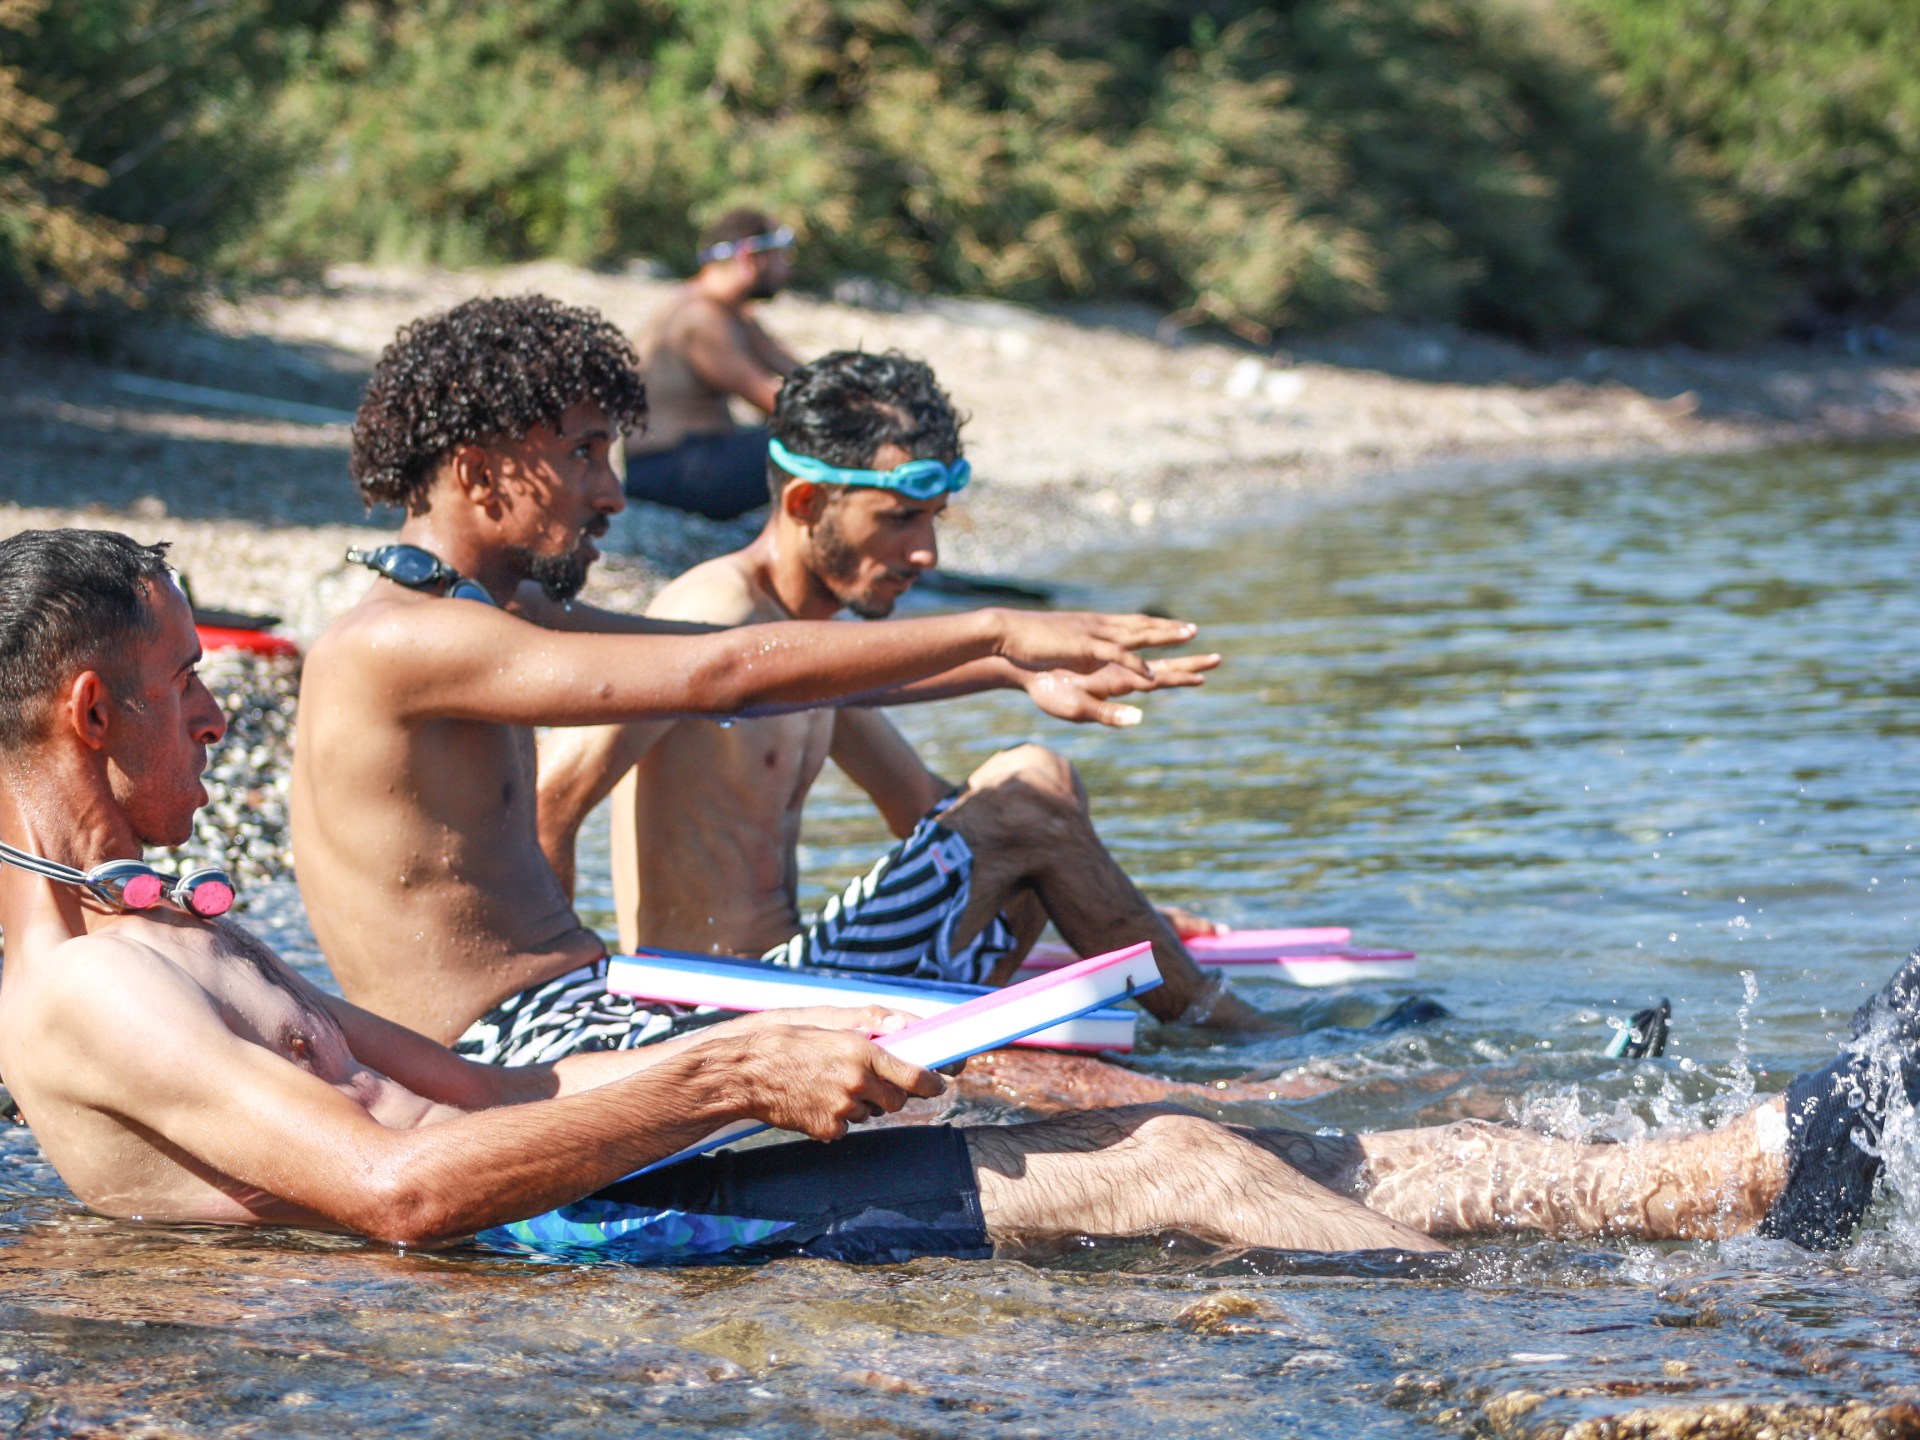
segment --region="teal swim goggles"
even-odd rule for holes
[[[966,487],[971,477],[970,463],[963,457],[949,464],[935,459],[916,459],[886,471],[844,468],[792,452],[777,439],[770,439],[767,451],[773,462],[795,478],[820,483],[888,489],[914,500],[923,501],[958,492]]]

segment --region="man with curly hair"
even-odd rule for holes
[[[477,300],[406,327],[381,357],[356,419],[351,469],[367,501],[405,507],[398,543],[357,558],[380,578],[310,649],[301,687],[292,795],[293,840],[301,889],[321,948],[351,1001],[485,1061],[543,1060],[575,1050],[620,1049],[670,1034],[675,1016],[604,994],[605,946],[580,920],[537,843],[533,728],[672,716],[759,713],[885,691],[970,665],[965,684],[1001,683],[1019,670],[1065,668],[1098,693],[1155,685],[1136,649],[1186,641],[1195,627],[1155,618],[993,611],[872,626],[793,622],[720,631],[618,615],[571,603],[598,552],[593,543],[624,504],[608,450],[644,413],[644,392],[629,345],[602,317],[540,297]]]

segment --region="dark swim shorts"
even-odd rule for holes
[[[923,1256],[988,1259],[992,1253],[981,1212],[978,1189],[961,1130],[939,1125],[887,1129],[854,1135],[829,1145],[806,1141],[699,1156],[620,1182],[560,1209],[483,1232],[475,1240],[490,1248],[577,1258],[593,1256],[651,1265],[744,1264],[790,1257],[812,1257],[867,1264],[896,1263]]]
[[[731,519],[770,502],[767,446],[771,431],[767,426],[738,428],[717,434],[691,435],[669,450],[627,455],[624,489],[628,496],[722,520]]]

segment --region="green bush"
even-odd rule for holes
[[[263,122],[275,86],[332,12],[331,0],[228,0],[214,4],[159,0],[0,0],[0,290],[26,291],[53,308],[106,300],[137,304],[150,299],[169,277],[189,277],[250,226],[275,198],[292,152]]]
[[[1605,37],[1630,112],[1672,139],[1682,163],[1781,279],[1823,310],[1875,312],[1920,291],[1920,16],[1911,0],[1729,0],[1677,5],[1670,0],[1575,0]]]
[[[907,285],[1029,298],[1134,298],[1257,333],[1389,310],[1487,324],[1535,336],[1577,333],[1627,340],[1728,329],[1739,264],[1667,170],[1661,143],[1621,116],[1595,72],[1598,49],[1574,26],[1507,0],[1298,0],[1292,5],[1091,0],[697,0],[676,6],[639,0],[425,0],[412,6],[353,0],[282,103],[282,123],[309,137],[313,158],[255,252],[279,263],[354,257],[468,262],[550,255],[591,262],[644,253],[684,263],[701,219],[749,197],[804,224],[803,268],[816,278],[856,270]]]

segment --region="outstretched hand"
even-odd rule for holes
[[[1153,671],[1136,651],[1186,643],[1198,632],[1192,623],[1144,615],[1114,615],[1091,612],[1043,612],[1002,609],[994,612],[1000,626],[999,655],[1026,669],[1043,671],[1061,668],[1087,675],[1113,665],[1150,682]]]
[[[1222,658],[1216,654],[1179,656],[1153,662],[1146,677],[1120,665],[1106,665],[1088,674],[1057,668],[1033,675],[1025,684],[1026,692],[1038,709],[1056,718],[1076,723],[1097,723],[1121,729],[1139,724],[1145,715],[1137,706],[1117,702],[1115,697],[1172,688],[1183,688],[1204,685],[1205,673],[1219,666]]]

